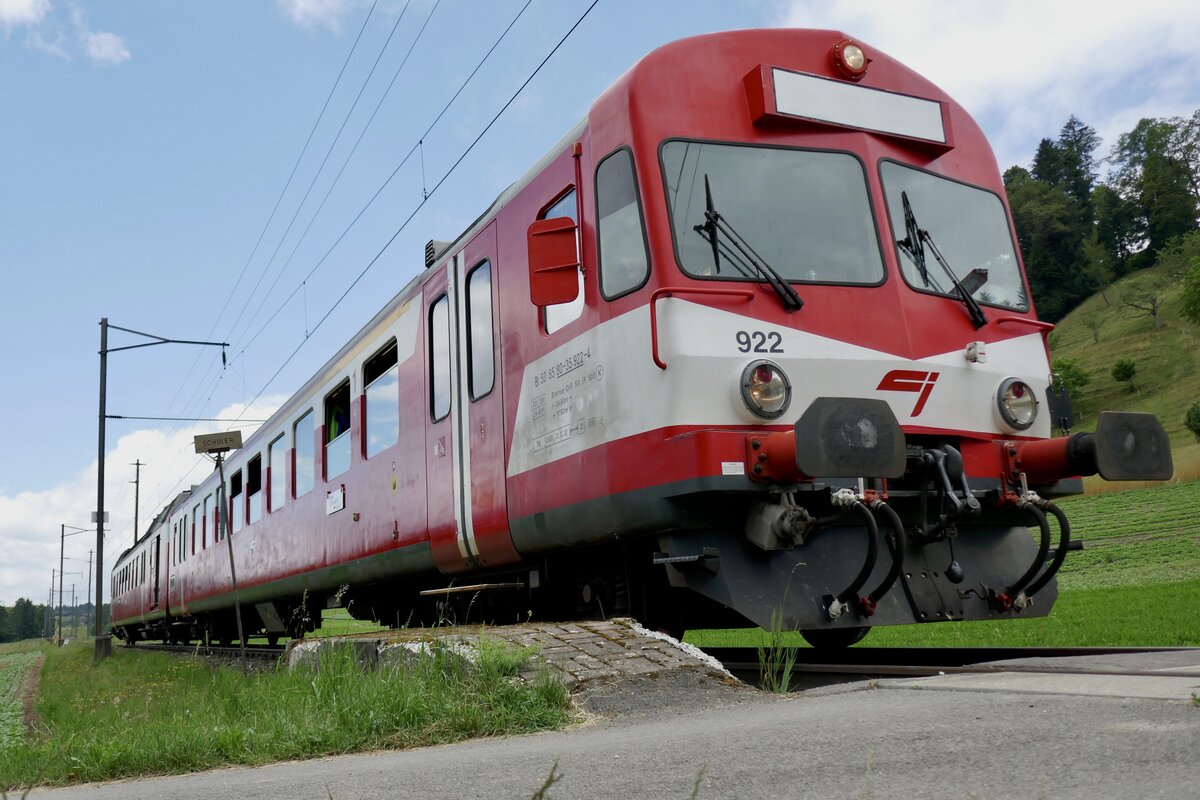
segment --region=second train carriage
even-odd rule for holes
[[[1096,434],[1052,437],[1052,424],[1070,415],[1052,384],[1045,340],[1023,273],[999,172],[982,131],[956,102],[890,57],[832,31],[754,30],[700,36],[667,45],[646,56],[594,103],[587,117],[452,243],[430,242],[424,269],[228,460],[224,488],[215,475],[174,500],[114,569],[114,631],[125,637],[233,637],[227,523],[249,632],[301,635],[328,602],[394,624],[435,618],[465,605],[512,615],[631,614],[662,629],[751,624],[801,630],[815,643],[849,643],[873,625],[1048,614],[1068,540],[1067,521],[1046,498],[1080,490],[1079,475],[1162,480],[1172,473],[1167,437],[1149,415],[1103,414]]]

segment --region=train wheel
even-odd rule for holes
[[[862,641],[871,629],[869,625],[864,627],[821,629],[810,629],[800,631],[801,635],[812,647],[819,649],[842,649]]]

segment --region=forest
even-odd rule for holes
[[[1014,165],[1003,174],[1021,250],[1040,318],[1056,323],[1095,292],[1104,293],[1104,301],[1152,316],[1157,313],[1156,296],[1162,295],[1164,281],[1185,284],[1184,316],[1200,323],[1200,237],[1196,234],[1200,209],[1200,108],[1188,118],[1142,119],[1105,152],[1095,130],[1072,114],[1055,138],[1042,138],[1029,169]],[[1165,274],[1125,290],[1123,296],[1110,299],[1106,290],[1120,277],[1165,263]]]

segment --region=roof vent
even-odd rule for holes
[[[430,240],[425,247],[425,268],[431,267],[442,254],[450,247],[451,243],[439,240]]]

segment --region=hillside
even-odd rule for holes
[[[1111,285],[1104,294],[1096,293],[1062,320],[1049,338],[1053,362],[1066,357],[1075,361],[1090,375],[1090,382],[1082,389],[1075,404],[1077,419],[1075,430],[1092,430],[1099,411],[1114,410],[1156,413],[1170,437],[1176,470],[1174,482],[1200,478],[1200,445],[1183,424],[1188,406],[1200,399],[1200,363],[1197,356],[1200,330],[1180,316],[1181,286],[1170,281],[1161,265],[1131,274]],[[1160,329],[1156,331],[1153,318],[1125,305],[1124,300],[1134,295],[1145,297],[1147,291],[1158,294],[1160,302]],[[1111,374],[1114,363],[1125,358],[1136,363],[1136,374],[1131,384],[1114,380]],[[1103,482],[1094,479],[1087,482],[1089,490],[1099,489]]]

